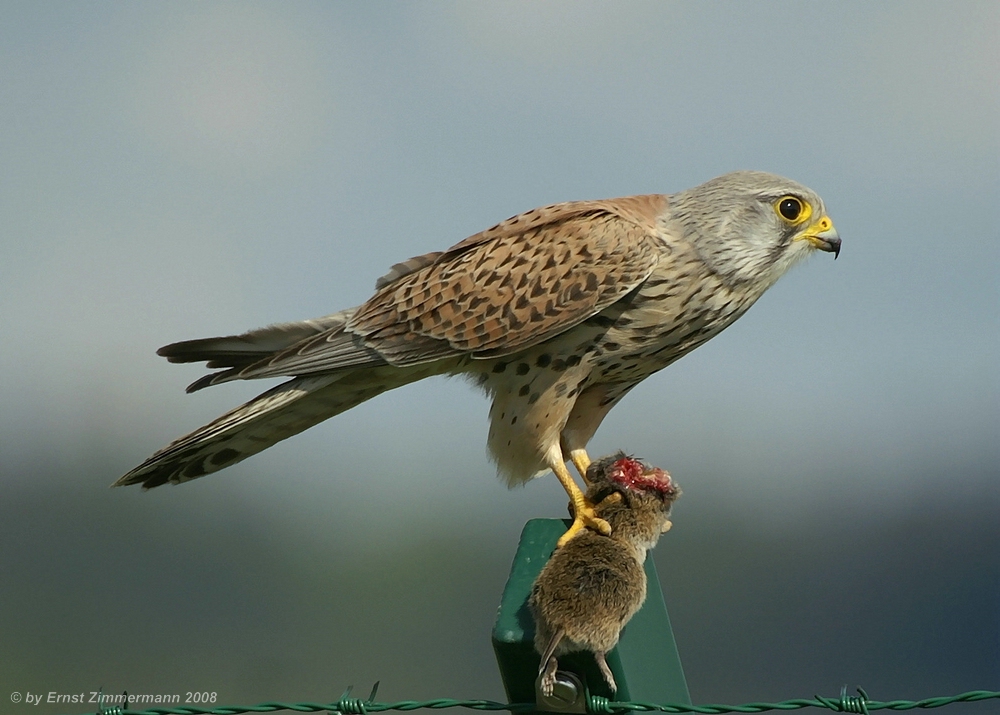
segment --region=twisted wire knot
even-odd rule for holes
[[[353,698],[343,697],[337,701],[335,710],[346,715],[367,715],[366,702],[359,698]]]
[[[605,697],[597,695],[589,695],[587,702],[587,713],[612,715],[616,712],[611,705],[611,701]]]
[[[858,696],[848,696],[846,686],[842,686],[839,700],[832,700],[818,695],[814,697],[830,709],[839,712],[850,713],[860,715],[870,715],[867,705],[869,698],[866,692],[863,688],[858,688]]]
[[[368,698],[365,700],[358,698],[351,698],[350,695],[353,689],[353,686],[348,687],[336,704],[335,710],[345,715],[367,715],[368,711],[367,706],[373,702],[379,686],[380,681],[376,681]]]
[[[128,695],[127,690],[123,695],[123,699],[124,705],[119,705],[105,706],[105,696],[103,693],[103,686],[98,691],[98,715],[121,715],[128,707]]]

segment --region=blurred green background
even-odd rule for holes
[[[517,212],[555,201],[683,190],[731,169],[780,172],[820,191],[845,242],[839,261],[820,256],[790,273],[733,328],[637,389],[612,413],[591,445],[594,456],[624,448],[670,470],[686,492],[655,555],[694,702],[735,702],[829,695],[862,684],[875,699],[913,699],[1000,686],[1000,230],[1000,5],[995,2],[708,2],[140,3],[0,2],[0,401],[0,712],[44,714],[93,708],[13,705],[8,692],[218,693],[218,702],[335,700],[349,684],[361,695],[380,679],[379,699],[504,698],[488,636],[520,528],[528,517],[564,515],[566,498],[550,476],[508,493],[485,454],[487,403],[460,381],[433,380],[390,393],[215,476],[150,492],[106,487],[149,453],[268,386],[233,383],[185,397],[198,367],[169,365],[153,353],[165,343],[320,315],[362,302],[392,262],[446,247]],[[962,713],[997,712],[996,702],[949,708]]]

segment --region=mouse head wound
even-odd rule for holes
[[[658,467],[652,467],[639,460],[625,455],[620,452],[607,459],[593,465],[602,468],[609,482],[621,488],[658,496],[665,500],[674,500],[680,491],[673,483],[669,474]],[[588,469],[588,478],[591,473]]]
[[[681,494],[681,490],[666,471],[619,451],[611,455],[598,459],[591,464],[586,473],[586,480],[589,485],[588,497],[595,504],[603,501],[605,505],[624,499],[627,506],[636,507],[643,505],[650,509],[665,508],[668,514],[671,505]]]

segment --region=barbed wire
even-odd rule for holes
[[[871,711],[884,710],[899,711],[938,708],[957,703],[1000,699],[1000,691],[976,690],[952,696],[935,697],[917,701],[905,700],[881,701],[870,700],[866,692],[859,687],[857,696],[849,696],[844,687],[838,698],[828,698],[816,695],[813,699],[794,699],[773,703],[755,702],[738,705],[716,704],[692,705],[679,703],[617,702],[598,696],[587,696],[587,712],[592,715],[616,715],[630,711],[642,712],[691,713],[707,715],[722,715],[728,713],[756,713],[817,708],[839,712],[866,715]],[[350,688],[337,702],[323,703],[304,702],[300,703],[266,702],[251,706],[239,706],[154,708],[142,710],[131,710],[120,706],[99,708],[96,715],[238,715],[287,711],[307,713],[338,713],[342,715],[365,715],[389,711],[435,710],[457,708],[484,711],[528,712],[536,709],[536,703],[504,703],[487,700],[459,700],[446,698],[421,701],[375,702],[374,697],[378,683],[367,700],[350,697]]]

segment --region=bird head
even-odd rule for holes
[[[794,264],[817,249],[839,255],[841,240],[819,196],[807,187],[785,178],[764,172],[740,171],[723,175],[694,188],[671,197],[670,218],[708,267],[730,283],[757,283],[765,290]]]

